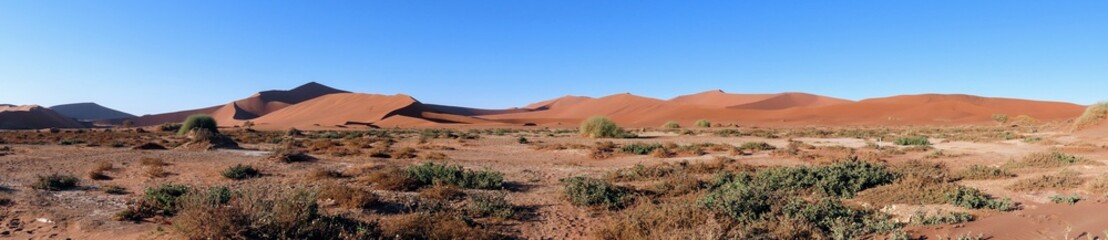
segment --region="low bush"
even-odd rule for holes
[[[746,142],[744,143],[737,148],[741,150],[763,151],[775,150],[777,148],[765,142]]]
[[[339,216],[328,216],[321,213],[316,202],[317,194],[314,190],[302,187],[249,187],[237,190],[226,198],[216,197],[209,193],[198,191],[183,197],[180,213],[173,220],[174,227],[187,238],[192,239],[379,239],[384,238],[377,223],[366,222]]]
[[[516,207],[508,201],[503,193],[482,193],[472,195],[468,204],[468,208],[471,214],[475,217],[493,217],[503,219],[512,219],[516,213]]]
[[[910,136],[906,137],[902,137],[898,138],[894,141],[894,144],[904,146],[930,146],[931,144],[927,137],[923,136]]]
[[[452,166],[433,163],[429,162],[421,165],[410,166],[407,171],[408,176],[422,186],[426,186],[438,183],[455,185],[463,188],[482,189],[498,189],[503,187],[503,173],[492,171],[480,171],[466,170],[459,166]]]
[[[1085,183],[1086,179],[1079,176],[1079,173],[1068,170],[1064,170],[1056,174],[1039,176],[1041,177],[1024,179],[1020,180],[1013,184],[1008,186],[1008,189],[1015,191],[1036,191],[1049,189],[1060,190],[1075,188],[1080,186]]]
[[[67,175],[55,173],[54,174],[42,176],[38,176],[37,179],[31,186],[34,189],[50,191],[58,191],[71,190],[77,188],[80,181],[78,178],[71,175]]]
[[[909,222],[913,224],[922,225],[931,225],[954,224],[974,221],[974,216],[970,214],[961,212],[938,212],[934,214],[929,214],[923,211],[918,211],[911,216]]]
[[[710,128],[712,125],[710,121],[706,119],[700,119],[695,122],[695,126],[702,128]]]
[[[662,128],[669,129],[676,129],[681,128],[680,124],[674,121],[668,121],[662,125]]]
[[[610,209],[619,209],[625,207],[631,202],[633,197],[630,189],[623,187],[617,186],[606,181],[582,176],[578,176],[560,180],[564,187],[564,193],[572,204],[580,206],[589,206],[604,207]]]
[[[948,203],[961,207],[971,209],[991,209],[1001,211],[1008,211],[1016,209],[1016,204],[1007,198],[1001,199],[993,199],[976,189],[960,186],[951,191],[946,194],[946,198]]]
[[[1050,198],[1053,203],[1060,204],[1064,204],[1073,205],[1077,203],[1079,201],[1083,199],[1081,196],[1076,194],[1071,194],[1073,195],[1057,195],[1053,196]]]
[[[1003,168],[997,167],[993,167],[978,165],[972,165],[957,173],[956,176],[962,179],[969,180],[983,180],[998,179],[1011,178],[1017,175]]]
[[[127,193],[126,189],[120,186],[114,185],[105,185],[107,186],[102,186],[101,189],[102,191],[108,194],[116,195],[120,195],[127,194]]]
[[[1005,166],[1015,168],[1048,168],[1068,166],[1078,164],[1095,164],[1081,157],[1064,153],[1056,149],[1049,151],[1030,154],[1019,161],[1007,163]]]
[[[626,132],[612,121],[605,117],[601,117],[592,117],[581,123],[579,130],[582,136],[592,138],[622,138],[626,136]]]
[[[380,190],[401,191],[411,191],[423,187],[422,183],[411,178],[407,172],[403,169],[397,168],[388,168],[371,172],[363,179],[374,184],[373,187]]]
[[[335,183],[331,183],[321,187],[318,195],[319,199],[327,199],[332,201],[336,204],[343,207],[355,209],[362,209],[371,207],[380,202],[377,195],[368,191]]]
[[[167,183],[157,187],[147,188],[144,193],[143,197],[140,204],[146,206],[150,209],[154,210],[154,214],[157,214],[167,216],[172,216],[178,211],[180,206],[179,202],[180,198],[191,191],[191,188],[187,186]]]
[[[209,131],[214,134],[219,134],[218,125],[215,119],[208,115],[204,114],[199,114],[195,115],[192,115],[186,118],[184,122],[181,123],[181,126],[178,131],[178,135],[183,135],[194,129],[205,129]]]
[[[261,173],[256,169],[249,165],[239,164],[235,165],[226,169],[222,172],[222,176],[223,176],[229,179],[238,180],[242,180],[261,176]]]
[[[622,146],[620,149],[621,152],[639,155],[645,155],[650,154],[657,149],[662,148],[662,144],[653,143],[647,144],[649,143],[640,143],[636,142]]]

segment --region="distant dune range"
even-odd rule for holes
[[[1069,103],[945,94],[906,95],[853,101],[804,93],[750,94],[736,94],[715,90],[663,100],[624,93],[597,98],[577,96],[566,96],[511,109],[481,109],[423,103],[410,96],[352,93],[312,82],[286,91],[277,90],[260,92],[249,97],[218,106],[146,116],[115,118],[124,113],[94,104],[76,104],[77,109],[64,109],[69,118],[44,108],[33,111],[16,111],[25,107],[4,107],[5,111],[0,111],[0,128],[83,127],[70,118],[96,120],[98,124],[119,124],[128,119],[138,126],[150,126],[180,121],[192,114],[210,114],[223,126],[238,126],[249,120],[259,129],[285,129],[292,127],[307,129],[385,127],[446,127],[459,126],[504,127],[530,125],[558,127],[574,127],[583,119],[594,116],[606,116],[627,127],[656,127],[668,121],[677,121],[683,125],[692,125],[696,120],[707,119],[714,123],[765,126],[875,126],[995,124],[992,119],[993,114],[1005,114],[1011,117],[1026,115],[1042,121],[1067,121],[1079,116],[1084,110],[1084,106]]]
[[[95,103],[75,103],[73,104],[66,104],[53,106],[48,108],[64,116],[82,121],[89,121],[104,120],[134,118],[136,116],[113,109],[105,107]]]

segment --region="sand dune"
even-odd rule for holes
[[[337,93],[323,96],[294,105],[285,108],[255,119],[255,123],[261,128],[285,128],[290,127],[305,128],[356,125],[370,125],[382,127],[399,127],[432,126],[439,124],[492,124],[497,123],[485,119],[439,112],[436,108],[425,105],[410,96],[400,94],[396,95],[386,95],[351,93]]]
[[[188,110],[166,113],[149,115],[145,115],[130,119],[120,119],[111,121],[112,124],[120,124],[125,120],[130,120],[137,126],[150,126],[159,125],[165,123],[177,123],[182,121],[191,115],[198,114],[211,114],[224,106],[214,106],[205,108]]]
[[[835,98],[803,93],[780,93],[765,99],[753,102],[743,104],[728,106],[728,108],[739,109],[764,110],[775,110],[799,107],[812,107],[829,106],[854,102],[849,100]]]
[[[690,124],[698,119],[707,119],[714,122],[776,126],[819,125],[947,125],[992,123],[992,114],[1005,114],[1010,116],[1027,115],[1040,120],[1065,120],[1078,116],[1085,108],[1075,104],[1000,98],[992,98],[964,95],[943,95],[939,94],[909,95],[870,99],[857,102],[800,93],[777,94],[765,99],[727,108],[713,109],[724,104],[689,104],[693,99],[714,96],[721,99],[724,93],[705,92],[681,101],[667,101],[624,94],[615,95],[597,99],[583,99],[576,103],[543,111],[513,114],[506,114],[481,117],[512,123],[535,123],[549,125],[562,125],[573,124],[591,116],[606,116],[624,125],[639,127],[657,126],[667,121],[677,121],[683,124]]]
[[[217,120],[221,126],[231,126],[238,125],[245,121],[257,118],[295,104],[321,96],[336,93],[346,93],[348,92],[336,89],[314,82],[310,82],[290,90],[273,90],[259,92],[249,97],[223,105],[183,111],[143,116],[131,119],[138,126],[149,126],[182,121],[190,115],[197,114],[208,114]],[[113,122],[118,125],[122,120]]]
[[[71,118],[62,115],[52,110],[36,105],[26,105],[22,106],[4,105],[0,107],[0,129],[31,129],[54,128],[82,128],[86,126]]]
[[[90,103],[77,103],[52,106],[50,109],[64,116],[84,121],[91,121],[113,119],[134,118],[134,115],[119,111],[114,109],[108,108],[98,104],[89,102]]]
[[[573,96],[567,95],[559,98],[543,101],[536,103],[531,104],[525,107],[526,109],[539,110],[547,110],[559,108],[565,108],[570,107],[579,103],[584,102],[589,100],[593,100],[593,98],[587,97],[577,96]]]
[[[694,94],[679,96],[672,99],[669,101],[676,103],[686,104],[712,108],[721,108],[752,103],[769,99],[779,94],[739,94],[727,93],[721,90],[712,90]]]

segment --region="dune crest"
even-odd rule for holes
[[[67,117],[47,108],[36,105],[25,105],[21,106],[9,105],[0,105],[0,129],[31,129],[54,128],[82,128],[86,126],[71,118]]]

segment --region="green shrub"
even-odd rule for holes
[[[676,129],[681,128],[680,124],[674,121],[668,121],[662,125],[662,128],[671,129]]]
[[[734,137],[741,136],[742,134],[739,130],[731,129],[724,129],[713,132],[713,135],[723,137]]]
[[[1075,188],[1085,183],[1086,179],[1081,177],[1079,173],[1069,170],[1064,170],[1056,174],[1044,175],[1034,178],[1021,179],[1013,184],[1008,186],[1008,189],[1015,191],[1036,191],[1048,189],[1066,189]]]
[[[148,206],[159,214],[167,216],[173,216],[179,209],[179,199],[192,190],[187,186],[168,183],[157,187],[147,188],[145,191],[142,204]]]
[[[716,212],[732,218],[741,222],[750,222],[762,220],[766,214],[772,210],[773,202],[776,198],[774,195],[774,189],[768,188],[764,185],[752,185],[750,181],[732,180],[711,192],[700,200],[701,205]],[[748,176],[735,176],[738,178],[744,178]]]
[[[910,218],[909,222],[920,225],[931,225],[954,224],[974,221],[974,216],[970,214],[961,212],[951,212],[947,213],[939,212],[933,215],[928,215],[926,212],[918,211]]]
[[[1057,195],[1050,197],[1051,201],[1057,204],[1065,204],[1072,205],[1076,204],[1079,201],[1083,199],[1080,195],[1074,194],[1070,195]]]
[[[52,174],[44,176],[38,176],[36,181],[30,186],[34,189],[52,191],[58,191],[71,190],[77,188],[80,180],[76,177],[71,175],[65,175],[57,173]]]
[[[946,193],[945,195],[947,202],[956,206],[971,209],[981,209],[983,208],[1004,211],[1014,210],[1016,206],[1010,199],[992,199],[987,195],[973,188],[959,186],[952,191]]]
[[[709,128],[711,127],[711,123],[709,120],[705,119],[701,119],[696,121],[695,126],[702,128]]]
[[[204,114],[190,115],[181,125],[178,131],[178,135],[183,135],[194,129],[206,129],[213,133],[219,133],[217,123],[214,118],[208,115]]]
[[[609,209],[619,209],[625,207],[631,202],[632,198],[631,190],[623,187],[617,186],[603,180],[596,179],[583,176],[578,176],[560,180],[563,184],[565,194],[573,205],[584,206],[596,206],[605,207]]]
[[[503,187],[503,174],[495,171],[478,171],[466,170],[459,166],[450,166],[428,162],[421,165],[410,166],[406,172],[409,178],[415,181],[422,186],[427,186],[435,184],[448,184],[458,186],[463,188],[480,189],[498,189]]]
[[[469,209],[475,217],[495,217],[503,219],[510,219],[515,215],[516,211],[515,207],[508,201],[506,199],[504,193],[486,193],[484,194],[476,194],[471,196],[469,204]]]
[[[844,206],[840,200],[826,198],[821,200],[810,202],[806,200],[798,199],[793,200],[783,207],[782,212],[788,217],[799,219],[812,224],[826,233],[830,233],[832,239],[859,239],[868,234],[880,232],[887,232],[899,229],[898,225],[884,217],[865,210],[858,210]]]
[[[812,190],[827,196],[850,198],[860,191],[881,185],[887,184],[897,179],[897,175],[882,166],[862,161],[853,160],[845,161],[825,166],[780,168],[770,169],[760,172],[754,176],[754,180],[765,184],[771,189],[791,191]]]
[[[635,142],[637,143],[628,144],[621,147],[621,152],[639,155],[646,155],[651,153],[658,148],[662,148],[661,144],[654,143],[650,144],[645,143],[641,143]]]
[[[240,180],[257,177],[262,174],[256,169],[249,165],[237,164],[223,171],[222,175],[227,178],[236,180]]]
[[[579,129],[582,136],[592,138],[621,138],[626,136],[626,132],[612,121],[605,117],[598,116],[596,117],[592,117],[582,122]]]
[[[907,137],[903,137],[897,138],[894,142],[894,144],[904,146],[927,146],[931,145],[931,144],[927,137],[923,136],[909,136]]]
[[[1079,130],[1091,126],[1098,124],[1106,118],[1108,118],[1108,102],[1100,102],[1089,106],[1083,114],[1075,120],[1074,125],[1074,129]]]

